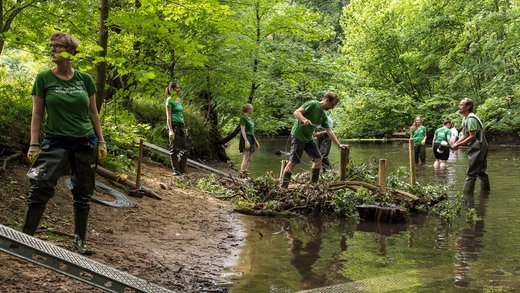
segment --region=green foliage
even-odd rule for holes
[[[233,191],[225,187],[221,184],[219,182],[216,176],[217,175],[212,174],[208,176],[203,178],[198,179],[196,183],[196,187],[205,192],[215,195],[215,197],[229,197],[233,195],[234,193]]]

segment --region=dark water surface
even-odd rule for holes
[[[229,286],[232,292],[291,292],[339,284],[344,289],[334,292],[345,292],[354,288],[371,292],[520,292],[520,148],[500,148],[491,150],[488,159],[488,169],[492,190],[489,194],[480,194],[478,183],[475,196],[466,199],[466,206],[474,208],[480,220],[472,222],[463,217],[453,223],[445,224],[433,217],[415,217],[402,224],[350,223],[336,219],[321,217],[302,219],[277,219],[257,217],[244,217],[244,224],[247,234],[236,264],[229,267],[233,284]],[[390,171],[408,164],[407,144],[351,143],[351,159],[356,162],[367,162],[387,158]],[[459,192],[465,177],[467,158],[464,149],[450,159],[447,170],[439,175],[433,171],[433,154],[428,149],[426,166],[417,166],[417,182],[422,183],[434,182],[451,185],[454,192]],[[270,171],[279,174],[281,157],[273,154],[278,150],[289,151],[289,142],[287,138],[261,139],[262,146],[252,157],[250,170],[255,177]],[[237,150],[237,140],[228,151],[235,163],[240,164],[241,156]],[[331,157],[333,163],[339,164],[339,150],[333,146]],[[300,171],[311,168],[308,159],[301,164]]]

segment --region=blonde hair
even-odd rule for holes
[[[252,109],[253,109],[253,108],[252,104],[248,103],[244,104],[242,107],[241,114],[244,114]]]
[[[416,123],[415,123],[418,118],[421,122],[422,124],[422,120],[421,116],[416,116],[414,119],[414,121],[411,127],[412,130],[417,130]]]

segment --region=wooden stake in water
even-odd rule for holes
[[[346,179],[346,166],[348,165],[349,161],[349,149],[348,145],[345,149],[341,148],[340,151],[341,151],[340,164],[340,179],[341,181],[345,181]]]
[[[409,156],[410,176],[410,183],[411,185],[415,185],[416,184],[415,167],[415,160],[414,147],[414,143],[413,138],[410,138],[409,141]]]
[[[379,162],[379,170],[378,174],[379,180],[379,186],[384,187],[386,187],[386,183],[387,165],[387,160],[385,159],[380,159]]]

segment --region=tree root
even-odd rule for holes
[[[1,159],[3,162],[1,167],[0,168],[0,175],[7,172],[7,163],[18,158],[23,157],[23,154],[20,152],[18,152],[14,154]]]

